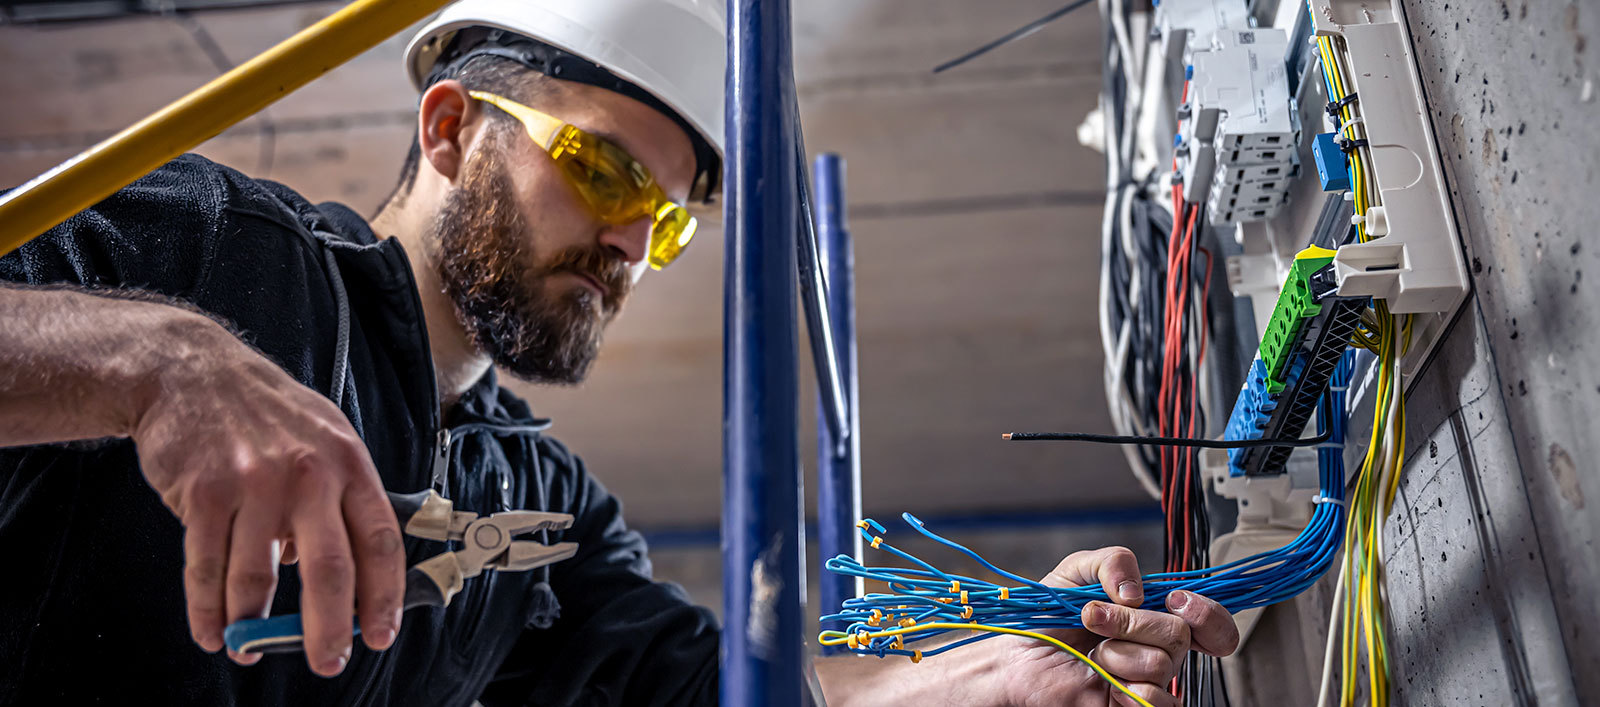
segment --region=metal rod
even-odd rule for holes
[[[828,314],[830,295],[811,205],[812,196],[804,166],[804,150],[797,139],[796,153],[797,181],[799,192],[800,230],[797,242],[800,288],[817,387],[825,413],[819,421],[819,428],[826,427],[835,443],[831,456],[845,455],[851,435],[849,422],[854,408],[847,405],[836,342],[836,319]],[[796,134],[801,134],[797,123]]]
[[[802,642],[804,534],[799,470],[796,284],[798,223],[790,14],[789,0],[728,0],[727,149],[725,190],[724,485],[723,528],[724,617],[719,694],[723,705],[799,706],[804,687]]]
[[[844,161],[838,154],[826,153],[815,158],[814,172],[819,255],[827,276],[827,312],[838,353],[837,368],[844,393],[848,438],[838,439],[827,424],[832,412],[825,397],[818,395],[818,523],[819,567],[829,559],[844,553],[860,561],[863,549],[861,537],[852,525],[862,517],[860,497],[860,417],[854,298],[854,249],[845,224]],[[822,615],[836,611],[843,600],[863,594],[862,578],[821,572],[819,598]],[[822,649],[825,656],[845,652],[843,647],[831,646]]]
[[[301,86],[376,45],[443,6],[449,0],[358,0],[122,131],[0,197],[0,257],[158,167],[262,109]]]

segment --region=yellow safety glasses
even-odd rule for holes
[[[563,175],[600,219],[614,225],[623,225],[645,218],[653,219],[648,259],[652,268],[659,270],[675,260],[692,239],[698,223],[683,206],[669,200],[648,169],[615,144],[542,112],[495,94],[471,90],[471,97],[495,105],[521,122],[530,138],[550,155]]]

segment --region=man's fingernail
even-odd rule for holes
[[[1168,608],[1175,611],[1183,609],[1188,603],[1190,599],[1189,594],[1183,591],[1173,591],[1168,596],[1166,601]]]
[[[1129,601],[1139,599],[1141,595],[1140,587],[1138,583],[1132,580],[1126,580],[1118,585],[1118,592],[1121,598]]]
[[[348,660],[346,656],[340,655],[329,661],[324,664],[324,672],[331,674],[336,674],[343,670]]]
[[[386,648],[391,646],[396,635],[396,631],[392,628],[386,628],[377,633],[376,637],[376,644],[381,647]]]
[[[1087,623],[1103,624],[1111,619],[1109,608],[1103,602],[1093,601],[1085,605],[1083,619]]]

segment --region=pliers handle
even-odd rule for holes
[[[532,569],[573,557],[578,549],[577,543],[565,542],[550,545],[513,539],[518,535],[543,530],[569,529],[575,519],[569,514],[528,511],[508,511],[481,517],[474,513],[454,511],[452,502],[429,490],[411,494],[387,494],[403,531],[409,535],[442,542],[460,542],[460,550],[447,551],[411,566],[407,571],[404,610],[420,606],[445,607],[466,581],[487,569],[518,571]],[[303,627],[299,613],[259,619],[245,619],[229,625],[224,632],[225,645],[239,653],[266,653],[297,652],[303,649]],[[353,633],[360,634],[359,621],[353,623]]]

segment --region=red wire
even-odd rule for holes
[[[1183,387],[1192,388],[1192,375],[1185,376],[1178,371],[1184,347],[1183,331],[1189,304],[1189,255],[1193,242],[1199,207],[1183,205],[1180,186],[1175,185],[1173,192],[1176,218],[1168,247],[1167,283],[1165,294],[1163,367],[1158,402],[1158,427],[1164,436],[1175,436],[1182,423]],[[1185,567],[1193,545],[1189,523],[1182,523],[1180,536],[1173,524],[1176,519],[1188,517],[1188,478],[1180,488],[1177,475],[1181,450],[1164,449],[1159,453],[1163,484],[1162,503],[1165,512],[1169,552],[1167,562],[1169,572]]]
[[[1163,359],[1157,406],[1158,418],[1158,432],[1166,437],[1170,430],[1168,422],[1168,401],[1171,389],[1172,357],[1172,342],[1169,336],[1173,285],[1172,276],[1173,258],[1180,232],[1184,229],[1187,212],[1182,207],[1181,186],[1173,185],[1173,200],[1175,217],[1172,232],[1169,237],[1167,279],[1164,293],[1163,326]],[[1173,522],[1177,515],[1174,505],[1176,480],[1169,461],[1169,449],[1163,448],[1158,453],[1160,474],[1162,482],[1162,504],[1165,520],[1168,551],[1165,564],[1167,570],[1172,571],[1173,547],[1176,538]]]
[[[1198,416],[1198,405],[1197,382],[1206,351],[1207,333],[1205,329],[1208,313],[1208,299],[1212,276],[1212,255],[1206,248],[1196,248],[1205,255],[1205,276],[1199,298],[1200,309],[1197,330],[1199,341],[1195,370],[1190,373],[1190,398],[1187,437],[1193,438],[1196,434],[1195,427]],[[1187,491],[1193,488],[1195,450],[1184,450],[1184,484],[1186,503],[1189,498]],[[1181,570],[1198,569],[1186,560],[1193,556],[1189,537],[1192,524],[1185,523],[1185,565]],[[1204,539],[1195,539],[1198,543]]]
[[[1176,260],[1178,285],[1175,291],[1178,300],[1171,311],[1169,337],[1172,344],[1171,364],[1174,376],[1187,380],[1176,380],[1173,393],[1172,433],[1176,433],[1182,421],[1184,406],[1184,388],[1189,388],[1189,398],[1193,398],[1193,371],[1186,375],[1178,372],[1186,342],[1184,331],[1190,300],[1190,274],[1189,263],[1198,208],[1191,206],[1185,217],[1185,231]],[[1186,522],[1193,511],[1190,507],[1191,479],[1186,469],[1183,483],[1178,485],[1177,504],[1178,515],[1186,521],[1182,523],[1182,553],[1177,556],[1177,570],[1188,569],[1193,546],[1192,523]],[[1172,448],[1172,466],[1175,477],[1179,466],[1180,454],[1186,468],[1191,457],[1186,450]],[[1191,415],[1189,429],[1192,437],[1193,420]]]

